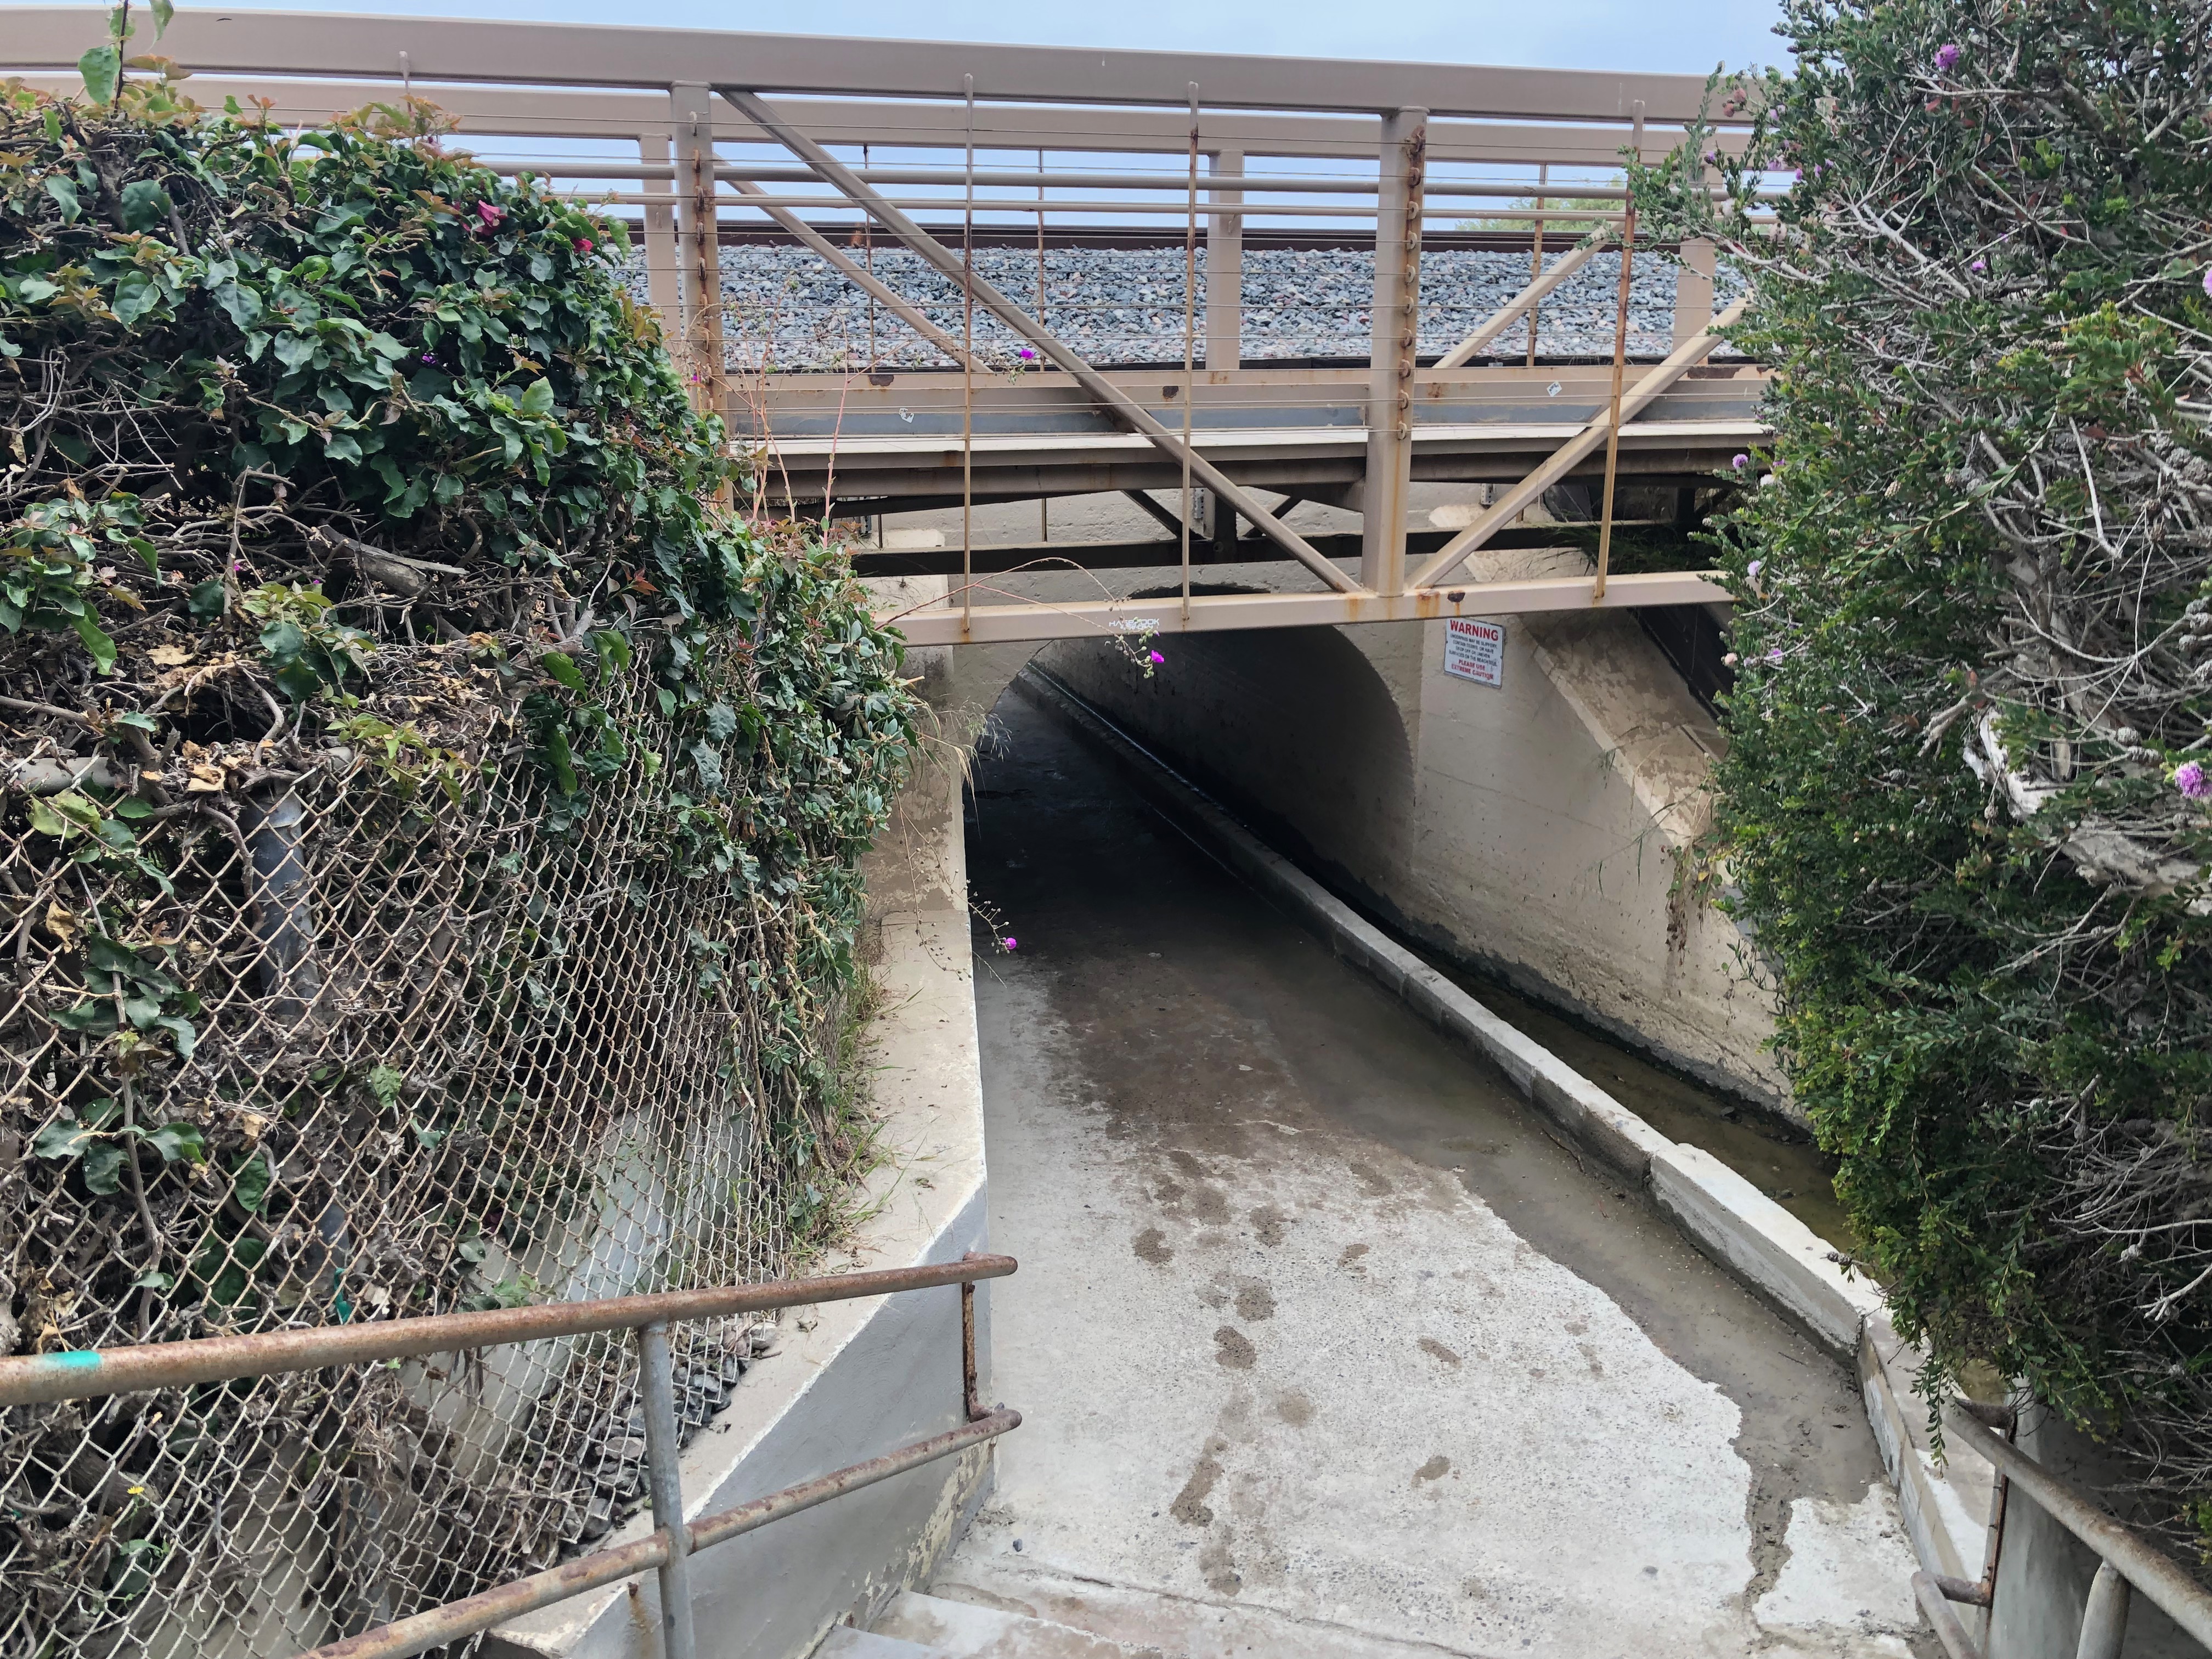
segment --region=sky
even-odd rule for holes
[[[1037,0],[939,0],[923,8],[904,0],[811,0],[805,6],[733,3],[727,0],[354,0],[325,7],[306,0],[277,0],[277,9],[412,15],[468,16],[806,33],[1414,60],[1704,74],[1723,62],[1731,69],[1784,60],[1783,46],[1771,31],[1778,9],[1774,0],[1391,0],[1388,4],[1349,4],[1344,0],[1093,0],[1091,3],[1037,4]],[[252,9],[259,0],[227,0],[226,11]]]

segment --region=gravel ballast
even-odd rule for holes
[[[720,252],[730,366],[783,372],[945,366],[941,355],[880,306],[875,307],[872,350],[869,297],[805,247],[757,244]],[[1099,365],[1180,362],[1186,331],[1185,254],[1182,248],[1054,247],[1045,252],[1044,322],[1079,352]],[[1372,250],[1248,248],[1243,257],[1242,354],[1248,367],[1282,360],[1367,359],[1371,347]],[[1443,249],[1423,256],[1419,353],[1429,362],[1452,348],[1528,284],[1530,260],[1525,252]],[[1620,270],[1618,253],[1600,253],[1547,298],[1540,313],[1539,356],[1582,360],[1611,356]],[[960,288],[904,248],[876,246],[872,256],[877,276],[957,339],[963,330]],[[1671,350],[1676,266],[1650,252],[1635,260],[1629,348],[1632,356],[1658,357]],[[990,246],[975,252],[977,273],[1026,310],[1036,306],[1039,261],[1033,250]],[[979,307],[974,326],[979,356],[996,368],[1019,368],[1020,340]],[[1199,249],[1194,327],[1201,362],[1205,331],[1205,249]],[[1526,327],[1516,324],[1494,343],[1499,358],[1518,362],[1527,349]],[[643,300],[642,261],[632,264],[631,283]]]

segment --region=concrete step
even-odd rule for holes
[[[877,1633],[920,1645],[916,1651],[942,1652],[957,1659],[1170,1659],[1160,1648],[1148,1644],[1134,1644],[1003,1608],[908,1591],[896,1598],[872,1627]]]
[[[833,1628],[814,1653],[813,1659],[950,1659],[945,1650],[886,1635],[841,1626]]]

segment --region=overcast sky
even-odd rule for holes
[[[720,29],[1097,46],[1172,48],[1337,58],[1365,58],[1705,73],[1723,60],[1731,69],[1783,60],[1781,44],[1770,32],[1778,10],[1773,0],[1395,0],[1382,4],[1332,0],[1109,0],[1042,5],[1036,0],[939,0],[925,7],[891,0],[811,0],[805,5],[732,3],[726,0],[351,0],[326,7],[281,0],[277,9],[640,24]],[[258,0],[226,0],[224,10],[246,9]],[[210,5],[214,0],[179,0],[179,7]]]

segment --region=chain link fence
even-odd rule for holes
[[[782,1272],[824,1203],[823,1160],[797,1152],[842,1133],[821,1056],[842,1015],[821,974],[799,965],[821,923],[798,895],[687,859],[687,848],[729,848],[732,836],[694,836],[697,814],[747,809],[687,799],[659,763],[679,745],[641,676],[603,693],[632,739],[619,773],[550,813],[538,762],[490,666],[459,645],[416,710],[440,744],[361,719],[344,741],[183,744],[149,764],[171,804],[149,807],[144,771],[43,739],[10,767],[0,828],[9,984],[0,993],[0,1353],[83,1348],[761,1279]],[[0,1419],[0,1654],[8,1658],[288,1655],[544,1566],[589,1547],[644,1501],[634,1348],[595,1337],[8,1412]],[[677,1334],[679,1401],[690,1429],[720,1410],[768,1333],[743,1321],[684,1325]]]

